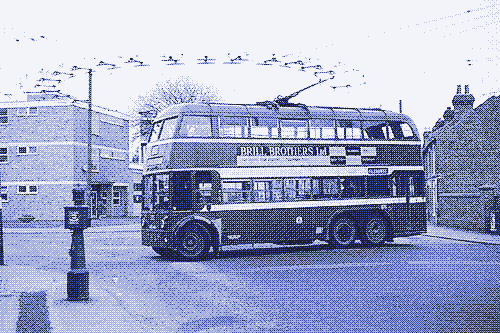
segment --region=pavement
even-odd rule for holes
[[[103,332],[152,332],[151,327],[145,326],[142,320],[128,311],[123,301],[119,299],[114,291],[90,274],[89,288],[90,300],[83,302],[73,302],[67,300],[66,284],[67,278],[66,274],[35,269],[30,267],[13,265],[15,266],[0,266],[0,332],[4,333],[35,332],[62,332],[66,333]],[[428,230],[424,237],[431,237],[492,245],[500,245],[500,235],[483,234],[435,226],[428,226]],[[127,225],[92,227],[85,230],[85,234],[107,232],[116,230],[134,232],[140,232],[140,223]],[[69,233],[69,230],[58,228],[45,229],[35,228],[6,228],[3,233],[30,233],[51,232]],[[173,311],[171,320],[177,317],[176,311]],[[177,327],[172,326],[170,331],[176,331]],[[173,309],[177,308],[177,304],[172,304]]]
[[[445,227],[428,225],[427,228],[427,233],[422,236],[429,237],[440,238],[445,239],[468,242],[473,243],[477,243],[489,245],[500,245],[500,235],[498,229],[495,234],[477,233],[479,232],[468,231]]]

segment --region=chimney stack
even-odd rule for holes
[[[452,121],[454,117],[454,113],[450,106],[446,108],[448,109],[444,112],[443,117],[443,119],[447,122]]]
[[[457,93],[454,97],[452,101],[454,108],[454,115],[457,119],[461,119],[463,115],[473,110],[473,104],[475,100],[474,96],[469,93],[469,85],[465,85],[465,94],[461,94],[461,86],[457,84]]]

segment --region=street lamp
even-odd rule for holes
[[[70,69],[73,71],[83,69],[87,70],[89,75],[89,86],[88,91],[89,95],[88,102],[88,134],[87,138],[88,152],[87,160],[88,158],[87,169],[87,179],[86,194],[85,199],[86,205],[91,206],[91,187],[92,165],[92,106],[91,108],[92,100],[92,69],[85,68],[81,68],[77,66],[74,66]]]
[[[89,272],[86,268],[85,258],[84,237],[83,230],[90,226],[91,187],[92,157],[92,86],[92,69],[82,68],[74,65],[71,70],[75,70],[84,69],[88,71],[89,77],[88,122],[88,131],[87,144],[88,148],[87,179],[85,198],[86,205],[71,207],[65,207],[65,228],[73,230],[72,235],[72,240],[70,252],[71,260],[71,265],[70,270],[67,274],[67,290],[68,300],[73,301],[85,301],[89,300]],[[54,72],[53,75],[66,74],[73,78],[73,74]]]
[[[2,201],[0,197],[0,266],[3,265],[5,265],[4,261],[4,257],[3,240],[3,228],[2,205]]]

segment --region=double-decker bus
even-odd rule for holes
[[[378,246],[394,238],[423,234],[426,230],[424,187],[421,146],[417,129],[408,115],[376,109],[307,106],[286,103],[265,102],[252,105],[242,104],[179,104],[168,107],[155,118],[146,151],[143,179],[142,243],[162,256],[198,260],[214,257],[224,245],[265,243],[286,244],[309,244],[318,239],[332,246],[344,248],[352,246],[357,239],[367,246]]]

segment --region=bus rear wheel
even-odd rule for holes
[[[175,251],[169,248],[161,248],[153,247],[152,249],[163,258],[170,259],[175,259],[177,254],[176,253]]]
[[[349,218],[343,217],[334,222],[330,227],[330,236],[328,242],[330,246],[341,248],[347,248],[353,245],[355,241],[356,237],[356,229],[355,222]]]
[[[384,244],[387,238],[388,234],[388,227],[387,222],[382,218],[377,216],[368,220],[365,224],[362,233],[362,238],[361,240],[364,245],[371,246],[379,246]]]
[[[176,238],[176,245],[179,254],[188,260],[199,260],[207,258],[211,247],[210,234],[208,230],[202,225],[198,223],[189,223],[181,228],[177,233]]]

